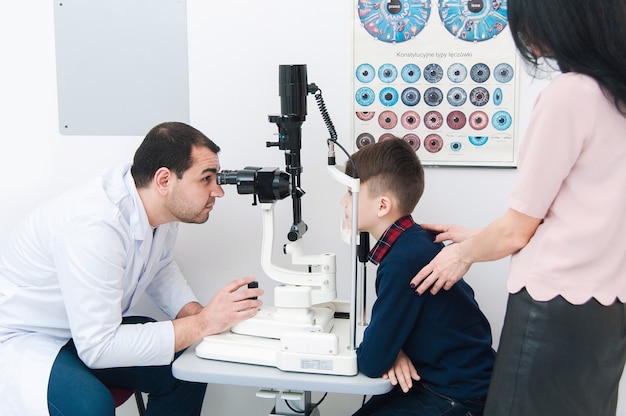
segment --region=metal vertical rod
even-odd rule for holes
[[[358,260],[361,264],[360,292],[358,295],[360,299],[360,314],[358,323],[364,327],[367,326],[367,267],[369,248],[369,232],[359,232]]]
[[[357,292],[358,280],[358,254],[357,249],[358,205],[358,192],[353,189],[352,192],[352,214],[351,237],[352,278],[351,309],[350,318],[350,342],[349,349],[356,349],[356,333],[357,311],[357,302],[358,296]]]

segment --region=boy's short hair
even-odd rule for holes
[[[404,140],[396,137],[365,146],[352,155],[353,162],[362,183],[367,183],[371,193],[377,196],[385,192],[390,192],[398,199],[400,212],[405,215],[411,214],[422,195],[424,190],[424,171],[421,163],[416,153],[410,145]],[[353,176],[353,166],[349,161],[346,165],[346,174]]]

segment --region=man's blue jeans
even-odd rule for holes
[[[73,341],[70,340],[60,351],[53,365],[50,377],[48,391],[48,407],[51,416],[114,416],[115,412],[113,398],[106,386],[133,389],[148,393],[147,416],[200,415],[207,384],[180,381],[173,377],[170,365],[138,367],[131,367],[91,370],[78,357]],[[132,317],[123,319],[123,324],[148,322],[153,320],[143,317]]]
[[[402,392],[399,386],[395,386],[390,392],[382,395],[374,396],[358,411],[352,416],[481,416],[485,403],[485,399],[469,400],[463,400],[463,401],[452,399],[434,392],[424,383],[414,383],[413,388],[407,393]]]

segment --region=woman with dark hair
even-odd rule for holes
[[[453,225],[421,225],[439,233],[435,242],[453,241],[416,275],[411,284],[419,294],[450,289],[475,262],[490,261],[512,255],[507,287],[510,291],[505,319],[485,411],[485,416],[540,415],[615,415],[619,383],[626,358],[626,157],[626,3],[622,0],[508,0],[510,26],[515,43],[523,58],[537,71],[544,62],[561,71],[541,93],[535,103],[528,128],[520,149],[518,176],[507,213],[480,231]]]

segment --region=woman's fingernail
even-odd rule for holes
[[[416,287],[416,285],[414,283],[410,283],[410,287],[411,289],[415,289]]]

